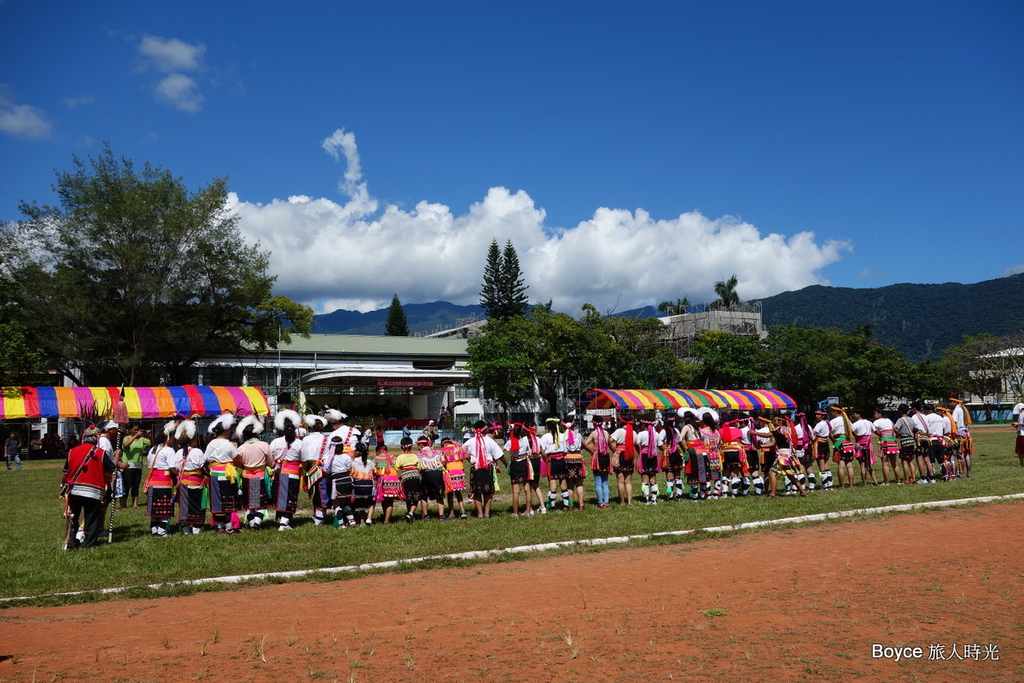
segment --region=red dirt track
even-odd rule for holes
[[[0,680],[213,681],[317,680],[370,682],[403,681],[585,682],[706,679],[735,681],[1001,681],[1024,680],[1024,539],[1024,504],[1009,503],[783,530],[764,531],[678,545],[616,550],[461,568],[369,576],[326,583],[295,583],[154,600],[126,600],[52,608],[0,609]],[[922,647],[923,657],[897,662],[872,658],[872,645]],[[981,647],[979,658],[929,660],[932,645],[944,645],[947,658],[954,642],[961,656],[965,645]]]

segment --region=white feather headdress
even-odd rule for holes
[[[228,412],[221,415],[213,421],[209,427],[209,434],[217,434],[223,431],[227,431],[231,429],[234,423],[235,417],[233,413]]]
[[[347,415],[336,409],[328,409],[326,412],[326,418],[328,422],[341,422],[346,419],[347,419]]]
[[[175,439],[180,442],[184,441],[189,442],[195,437],[197,429],[196,428],[196,424],[190,420],[185,420],[179,423],[175,432]]]
[[[318,425],[321,426],[326,425],[327,421],[322,416],[310,414],[312,415],[306,415],[304,419],[306,426],[311,429],[315,429]]]
[[[297,412],[289,409],[285,409],[278,412],[274,419],[274,423],[275,427],[278,432],[283,432],[287,425],[290,424],[294,427],[297,428],[301,426],[302,422],[301,418]]]
[[[174,420],[166,422],[163,428],[163,433],[165,436],[170,436],[175,433],[175,430],[178,423]]]
[[[251,435],[255,436],[263,432],[263,424],[259,417],[255,415],[249,415],[241,420],[237,425],[235,433],[240,440],[243,439],[246,431],[251,429]]]

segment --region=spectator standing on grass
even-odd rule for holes
[[[11,431],[5,442],[5,450],[7,462],[7,470],[12,470],[12,460],[17,470],[22,470],[22,465],[20,457],[20,453],[21,443],[15,432]]]
[[[122,462],[128,464],[122,475],[125,495],[121,498],[120,505],[122,509],[126,508],[129,497],[133,508],[138,506],[139,491],[142,479],[145,457],[152,444],[147,431],[142,429],[139,424],[131,424],[122,442]]]

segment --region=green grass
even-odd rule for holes
[[[504,478],[492,519],[405,524],[341,530],[315,527],[306,516],[293,532],[280,533],[273,529],[229,536],[207,533],[196,536],[173,535],[166,539],[151,538],[143,508],[116,511],[115,543],[90,550],[62,551],[63,503],[57,496],[60,475],[58,462],[28,462],[23,471],[0,472],[0,597],[33,596],[110,587],[135,586],[216,576],[330,567],[546,542],[654,533],[879,506],[1024,492],[1024,473],[1013,454],[1013,433],[977,429],[974,477],[943,484],[855,488],[847,491],[817,492],[808,497],[756,498],[619,507],[613,502],[610,509],[598,510],[591,504],[585,512],[556,512],[530,518],[511,519],[508,515],[511,488]],[[653,543],[685,543],[699,536],[658,539]],[[464,566],[472,562],[435,561],[432,566]],[[195,591],[194,587],[158,591],[162,595]],[[155,594],[147,589],[126,594],[133,597]],[[309,506],[303,493],[300,505]],[[519,559],[503,556],[498,562]],[[48,598],[37,604],[53,604]]]

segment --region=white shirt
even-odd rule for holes
[[[873,423],[875,432],[880,435],[884,433],[892,434],[894,427],[894,423],[889,419],[884,417],[875,420]]]
[[[489,464],[502,458],[504,454],[500,446],[489,436],[485,435],[483,439],[484,454]],[[477,465],[477,440],[475,436],[467,441],[463,447],[469,455],[469,460],[475,469]]]
[[[952,417],[956,424],[958,434],[962,435],[966,435],[968,432],[965,416],[965,409],[961,404],[957,404],[951,411]]]
[[[934,413],[925,413],[924,417],[927,424],[929,436],[937,437],[950,433],[949,421],[938,414]]]
[[[275,463],[286,461],[299,461],[301,458],[301,446],[302,440],[297,438],[293,440],[292,444],[289,446],[285,437],[281,436],[270,442],[270,451]]]
[[[200,448],[189,448],[188,453],[186,458],[184,449],[180,449],[176,452],[176,456],[182,464],[182,471],[194,471],[199,470],[206,464],[206,456]]]
[[[155,455],[152,461],[151,468],[159,470],[180,469],[181,465],[181,460],[172,446],[163,445],[157,447]]]
[[[567,449],[567,445],[565,442],[564,435],[560,435],[559,443],[555,445],[553,433],[547,432],[540,437],[539,441],[542,453],[546,454],[559,453],[564,453]],[[473,439],[468,443],[472,443]]]
[[[328,434],[332,440],[336,437],[340,439],[344,446],[344,451],[354,451],[354,445],[359,440],[360,434],[359,430],[349,426],[343,425]]]
[[[637,430],[634,441],[638,452],[642,452],[643,448],[649,445],[649,433],[647,429],[643,429],[641,430]],[[664,443],[664,431],[655,431],[655,456],[658,452],[658,450]]]
[[[215,438],[207,445],[205,453],[207,462],[226,463],[233,462],[237,454],[237,448],[230,440],[223,438]]]
[[[814,426],[812,431],[815,437],[827,439],[831,436],[831,430],[829,422],[826,420],[819,420]]]
[[[831,434],[836,436],[845,434],[845,430],[846,432],[843,416],[839,415],[829,420],[829,425]]]
[[[325,442],[329,435],[321,432],[315,432],[303,437],[300,448],[300,456],[302,461],[307,462],[315,462],[319,460],[321,455],[321,447]],[[323,458],[327,458],[330,450],[329,445],[323,449]]]

